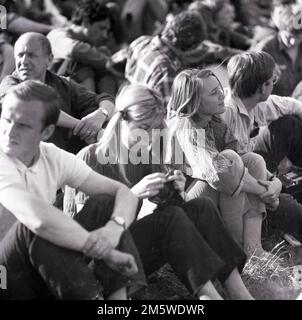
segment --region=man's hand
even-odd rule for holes
[[[260,195],[261,199],[265,202],[263,203],[272,203],[276,201],[279,197],[282,188],[282,184],[281,181],[277,178],[276,177],[272,180],[274,181],[270,181],[258,180],[258,183],[266,188],[267,190],[264,194]]]
[[[98,133],[101,129],[103,125],[106,120],[106,115],[101,112],[98,110],[95,111],[82,118],[73,130],[73,134],[78,136],[83,140],[87,140],[91,141],[91,139],[96,139]]]
[[[166,178],[164,173],[154,173],[146,176],[141,180],[134,186],[133,186],[131,190],[137,197],[141,199],[145,199],[157,195],[162,188],[164,187],[164,183],[166,182]]]
[[[122,274],[129,276],[135,274],[138,270],[137,265],[133,256],[127,253],[124,253],[118,250],[110,248],[112,246],[109,241],[105,239],[106,238],[95,232],[100,230],[100,229],[89,233],[89,237],[82,251],[85,255],[89,257],[94,259],[103,260],[108,266]]]
[[[267,203],[266,206],[267,209],[273,212],[277,210],[279,206],[280,202],[279,203],[279,199],[275,200],[275,201],[271,203]]]
[[[118,226],[116,227],[108,225],[90,232],[89,237],[82,251],[86,255],[92,258],[98,259],[102,259],[112,250],[117,246],[120,240],[121,235],[124,230],[120,226],[119,230],[116,230]]]
[[[138,272],[138,268],[134,258],[131,254],[125,253],[114,249],[109,252],[104,258],[104,262],[111,268],[115,270],[124,275],[129,276],[133,275]]]

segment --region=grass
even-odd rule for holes
[[[291,300],[296,298],[302,290],[301,273],[300,275],[301,269],[295,265],[293,257],[297,255],[299,250],[301,255],[301,248],[295,250],[287,244],[283,240],[273,247],[267,256],[260,257],[252,256],[247,262],[242,273],[243,280],[250,292],[257,300]]]
[[[265,233],[265,237],[263,240],[263,246],[270,254],[261,258],[253,256],[247,261],[242,273],[242,277],[245,284],[255,299],[260,300],[291,300],[296,299],[300,292],[302,292],[302,247],[294,248],[282,239],[279,232],[274,232],[270,231]],[[193,298],[177,278],[169,265],[166,265],[149,279],[149,287],[137,294],[133,299],[144,300],[157,300],[161,299],[166,300],[192,300]],[[224,296],[224,293],[220,284],[215,282],[216,289]]]

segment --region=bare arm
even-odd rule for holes
[[[54,26],[49,25],[42,23],[37,22],[21,16],[20,16],[16,18],[9,24],[8,29],[10,32],[15,33],[20,35],[26,32],[37,32],[41,33],[46,34],[51,31],[54,27]]]
[[[115,196],[115,202],[114,209],[112,215],[115,216],[119,216],[124,218],[126,223],[126,228],[131,224],[135,217],[136,209],[138,202],[137,197],[123,184],[112,179],[110,179],[93,171],[91,172],[85,181],[80,185],[79,190],[91,196],[101,194],[105,194]]]
[[[59,119],[57,125],[60,127],[68,128],[69,129],[74,129],[76,126],[80,121],[80,120],[73,117],[63,111],[60,111],[60,114]]]
[[[91,139],[97,136],[98,132],[102,129],[104,122],[110,120],[115,111],[115,106],[113,102],[109,100],[102,100],[99,104],[99,108],[93,112],[84,117],[79,121],[77,123],[73,130],[73,134],[80,136],[80,138],[85,140],[87,139]],[[67,123],[73,124],[76,122],[69,118]],[[103,110],[107,111],[108,117]]]
[[[89,236],[89,232],[82,228],[77,222],[66,216],[59,210],[36,197],[19,185],[13,185],[1,190],[0,199],[1,204],[8,210],[23,224],[33,232],[43,238],[57,245],[70,249],[81,252]]]
[[[14,70],[15,66],[14,53],[13,54],[14,50],[13,48],[10,44],[6,43],[3,43],[1,46],[2,53],[3,57],[3,66],[1,72],[0,78],[0,82],[1,82],[3,78],[7,75],[11,74]]]
[[[79,190],[89,195],[105,194],[115,196],[114,208],[111,216],[120,217],[124,219],[126,228],[130,225],[135,218],[138,201],[137,197],[123,184],[114,180],[110,179],[95,172],[91,171],[89,175],[79,188]],[[116,248],[124,231],[123,227],[112,220],[109,220],[104,227],[102,227],[95,231],[102,242],[107,244],[106,245],[107,250]]]

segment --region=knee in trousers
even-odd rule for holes
[[[225,157],[226,158],[232,162],[232,163],[236,163],[238,165],[243,167],[244,165],[242,160],[239,154],[234,151],[230,149],[226,149],[219,153],[219,156]]]
[[[264,169],[266,170],[266,163],[263,157],[259,154],[252,152],[251,152],[244,154],[243,158],[247,159],[247,163],[247,168],[250,166],[259,168],[259,170]]]

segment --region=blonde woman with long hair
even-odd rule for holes
[[[261,244],[261,228],[263,216],[265,212],[265,203],[260,196],[267,192],[266,188],[259,184],[257,180],[266,180],[267,174],[265,162],[261,156],[253,153],[247,153],[241,157],[233,150],[236,142],[232,135],[219,116],[225,111],[224,98],[224,93],[219,80],[211,70],[188,69],[181,72],[174,80],[171,97],[168,107],[168,123],[171,137],[170,146],[177,144],[184,154],[186,159],[183,165],[183,171],[194,180],[187,191],[188,198],[194,198],[201,195],[209,195],[218,206],[228,229],[233,237],[242,245],[247,255],[260,255],[265,253]],[[171,147],[169,158],[173,159],[175,150]],[[274,208],[277,204],[269,204]]]

